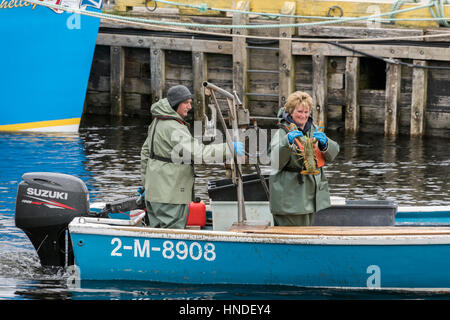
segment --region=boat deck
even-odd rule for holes
[[[373,236],[384,235],[388,236],[409,235],[450,235],[450,227],[414,227],[378,226],[369,227],[367,226],[348,226],[344,227],[340,226],[300,226],[276,226],[264,228],[251,226],[233,226],[229,231],[245,233],[270,234],[299,235],[312,235],[335,236]]]

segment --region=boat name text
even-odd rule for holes
[[[2,0],[0,3],[0,9],[10,9],[15,8],[32,6],[32,9],[36,9],[34,8],[38,5],[36,4],[32,4],[27,2],[23,0],[12,0],[8,1],[6,0]]]
[[[27,187],[27,195],[45,197],[54,199],[67,200],[68,198],[68,193],[66,192],[53,191],[42,189],[37,189],[29,187],[28,189]]]
[[[124,251],[132,251],[134,252],[133,256],[141,258],[150,258],[152,252],[161,252],[163,258],[167,259],[171,259],[175,258],[181,260],[189,258],[193,260],[198,260],[203,259],[207,261],[213,261],[216,259],[215,246],[213,243],[207,242],[203,246],[197,242],[193,242],[189,244],[184,241],[172,241],[168,240],[163,242],[162,247],[158,246],[150,246],[150,239],[143,240],[143,244],[140,239],[134,239],[134,245],[122,245],[122,240],[119,238],[113,238],[110,244],[115,246],[111,252],[111,256],[121,257]]]

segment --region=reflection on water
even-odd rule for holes
[[[448,205],[450,200],[448,180],[450,176],[450,139],[411,139],[407,137],[402,137],[395,139],[390,139],[378,136],[361,136],[355,138],[340,136],[335,137],[341,146],[341,152],[335,161],[327,166],[328,175],[330,182],[331,192],[335,195],[356,199],[387,199],[396,201],[400,205]]]
[[[14,226],[14,210],[17,187],[23,173],[42,171],[59,172],[78,176],[86,183],[92,201],[110,201],[135,195],[140,184],[140,149],[147,135],[147,122],[142,119],[127,119],[122,122],[90,117],[77,135],[18,133],[0,133],[0,299],[179,299],[322,299],[380,298],[381,294],[318,289],[244,287],[236,286],[179,286],[143,283],[88,283],[81,289],[69,289],[66,283],[67,275],[64,270],[47,270],[42,268],[31,244],[25,234]],[[336,160],[326,165],[326,169],[332,195],[353,199],[380,200],[386,199],[395,201],[400,205],[450,205],[449,183],[450,171],[450,140],[442,138],[411,139],[407,136],[391,140],[379,135],[362,134],[353,138],[337,132],[327,132],[329,136],[340,144],[341,151]],[[207,180],[224,178],[225,171],[222,165],[197,165],[196,171],[197,176],[195,190],[197,195],[207,201]],[[437,296],[428,294],[411,294],[384,293],[383,298],[431,298]],[[440,293],[437,298],[448,298],[447,293]],[[245,173],[252,173],[254,169],[248,168]],[[263,166],[261,170],[265,171],[269,168]]]
[[[329,136],[340,144],[341,151],[333,162],[325,165],[332,195],[340,196],[350,199],[380,200],[385,199],[394,200],[400,205],[445,205],[450,203],[448,180],[450,176],[450,140],[443,138],[412,139],[408,136],[402,136],[396,139],[391,139],[378,135],[364,134],[354,137],[335,132],[327,132]],[[92,178],[89,182],[93,196],[106,200],[117,199],[117,189],[123,194],[135,195],[140,182],[140,153],[141,147],[146,138],[148,122],[127,119],[128,123],[120,124],[95,122],[82,130],[80,136],[85,148],[84,152],[86,159],[84,163],[85,170],[91,174]],[[222,165],[196,165],[196,194],[207,201],[207,180],[212,179],[220,179],[224,177],[225,171]],[[256,172],[250,166],[245,172],[250,173]],[[263,171],[268,172],[269,166],[262,166]]]

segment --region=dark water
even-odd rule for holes
[[[176,299],[254,299],[258,300],[301,299],[450,299],[450,292],[404,292],[370,291],[251,286],[204,286],[178,285],[132,282],[96,282],[82,283],[80,288],[73,288],[67,285],[68,273],[63,269],[50,270],[42,268],[33,247],[24,233],[14,225],[14,211],[17,188],[23,173],[40,171],[59,172],[78,176],[87,184],[92,201],[110,201],[135,195],[140,183],[140,149],[146,137],[148,124],[144,120],[128,119],[124,123],[90,117],[78,134],[0,133],[0,300],[19,299],[41,300],[46,299],[149,299],[153,300]],[[353,199],[382,200],[386,199],[395,201],[400,205],[450,205],[449,185],[450,171],[450,139],[438,138],[411,139],[407,136],[391,140],[379,135],[362,134],[354,138],[337,132],[327,132],[329,136],[340,143],[341,151],[335,162],[326,165],[332,195]],[[207,179],[223,179],[225,170],[222,165],[197,166],[196,194],[207,201]]]

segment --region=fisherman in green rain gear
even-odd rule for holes
[[[203,159],[231,159],[233,156],[226,143],[204,145],[191,135],[188,125],[184,120],[191,109],[192,95],[188,88],[182,85],[176,85],[169,89],[166,98],[154,103],[151,107],[151,112],[154,119],[148,128],[148,136],[142,147],[141,154],[141,179],[145,189],[145,200],[150,227],[184,229],[187,222],[190,203],[193,199],[194,177],[194,170],[193,163],[204,163]],[[243,144],[239,142],[233,142],[235,152],[239,155],[243,154]]]

